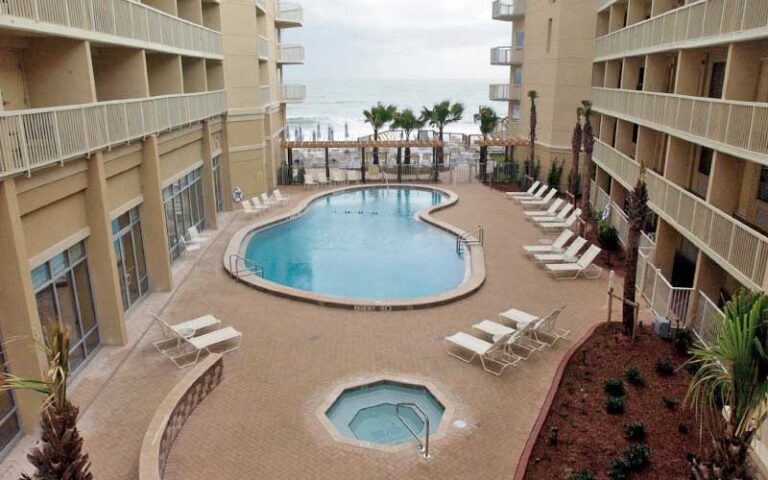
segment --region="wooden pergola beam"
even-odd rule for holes
[[[525,146],[529,145],[529,141],[525,139],[519,138],[498,138],[494,139],[482,139],[477,141],[477,146],[494,147]]]
[[[413,140],[409,141],[401,140],[382,140],[378,141],[286,141],[281,143],[281,148],[286,149],[322,149],[345,148],[439,148],[444,146],[444,143],[438,140],[430,141],[425,141]]]

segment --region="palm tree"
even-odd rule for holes
[[[649,212],[648,205],[648,193],[645,178],[645,168],[642,166],[635,188],[630,195],[628,209],[628,242],[625,260],[624,299],[629,302],[623,302],[622,316],[624,335],[631,336],[634,330],[636,309],[632,305],[635,301],[638,252],[639,243],[643,225]]]
[[[484,106],[480,106],[478,113],[474,115],[474,121],[479,124],[479,128],[484,139],[491,133],[494,131],[500,120],[498,116],[491,107]],[[480,167],[481,181],[486,181],[486,169],[488,146],[481,146],[480,151]]]
[[[364,110],[365,122],[371,124],[374,130],[373,141],[378,141],[379,130],[383,128],[392,121],[397,111],[396,107],[393,105],[384,105],[380,102],[379,102],[369,110]],[[373,150],[373,163],[377,165],[379,164],[379,151],[377,146]]]
[[[443,141],[444,128],[447,124],[458,122],[462,117],[464,110],[464,105],[461,103],[451,103],[449,99],[436,104],[431,108],[423,107],[421,114],[421,119],[425,124],[427,123],[432,126],[438,128],[438,135],[441,142]],[[436,166],[443,163],[443,148],[438,148],[438,157],[435,161],[434,170],[434,180],[437,180],[438,171]]]
[[[595,140],[592,125],[590,120],[592,113],[592,105],[590,101],[582,100],[584,121],[582,141],[585,154],[585,161],[587,166],[586,173],[583,178],[582,183],[582,202],[581,207],[584,212],[589,212],[590,203],[590,182],[594,174],[594,165],[592,158]]]
[[[38,380],[18,377],[6,372],[0,373],[0,391],[24,390],[37,392],[47,396],[41,408],[41,440],[39,445],[34,447],[27,457],[37,471],[32,478],[23,474],[21,479],[32,480],[66,479],[77,480],[92,480],[93,476],[90,472],[90,463],[88,455],[82,451],[83,442],[76,425],[79,409],[70,403],[67,397],[67,384],[70,373],[69,366],[69,332],[67,328],[56,325],[45,331],[45,340],[38,346],[45,352],[49,366],[44,380]]]
[[[697,368],[686,395],[686,402],[694,406],[703,426],[708,432],[712,441],[708,458],[691,457],[692,469],[692,478],[733,480],[754,478],[750,475],[748,461],[750,444],[757,428],[766,420],[766,402],[768,398],[768,311],[768,295],[758,292],[753,293],[741,291],[725,306],[725,316],[715,319],[716,340],[710,348],[694,348],[691,352],[693,356],[690,363]],[[723,406],[728,408],[727,415],[723,415]]]
[[[569,177],[569,187],[575,203],[575,199],[579,188],[578,183],[579,158],[581,150],[582,138],[582,132],[581,119],[583,112],[583,108],[579,107],[577,110],[577,121],[574,127],[572,135],[572,162]]]
[[[538,97],[538,93],[534,90],[529,90],[528,95],[531,101],[530,114],[530,130],[529,134],[530,150],[530,156],[528,162],[526,162],[526,175],[530,175],[532,167],[533,167],[535,158],[535,147],[537,123],[537,111],[535,101]]]
[[[406,142],[410,140],[410,135],[414,130],[418,130],[424,126],[424,121],[417,117],[411,109],[406,109],[395,114],[392,126],[394,128],[398,128],[403,130]],[[410,147],[405,147],[405,158],[404,163],[409,166],[411,157]]]

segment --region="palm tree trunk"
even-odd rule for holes
[[[411,154],[410,147],[406,147],[405,150],[405,155],[404,164],[406,165],[410,165],[411,161]]]
[[[622,314],[623,330],[625,335],[631,336],[634,330],[636,309],[633,305],[636,300],[636,281],[639,243],[643,225],[648,212],[648,193],[644,178],[645,172],[641,169],[640,176],[634,190],[630,193],[628,213],[629,217],[627,249],[625,260],[625,272]]]
[[[378,166],[379,162],[379,152],[378,147],[374,147],[373,150],[373,164]],[[374,141],[378,141],[378,129],[374,129]]]
[[[398,147],[397,150],[397,179],[398,183],[402,182],[402,165],[401,161],[402,157],[402,147]]]

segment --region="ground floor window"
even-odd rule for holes
[[[0,393],[0,452],[5,452],[7,447],[17,438],[20,436],[20,426],[18,418],[16,404],[14,394],[10,391]],[[7,372],[6,367],[7,363],[4,350],[0,340],[0,368]]]
[[[224,207],[223,200],[223,189],[222,184],[220,155],[216,155],[212,160],[213,179],[214,183],[214,188],[216,211],[217,213],[223,211]]]
[[[140,299],[148,293],[149,287],[140,218],[139,207],[135,207],[116,218],[112,222],[112,229],[114,246],[116,257],[118,274],[121,288],[121,297],[124,309],[127,310]]]
[[[163,189],[164,207],[170,254],[172,262],[180,257],[183,246],[182,238],[186,238],[190,227],[204,228],[202,169],[198,168]]]
[[[97,319],[95,313],[84,242],[80,242],[67,250],[57,255],[47,262],[35,268],[32,272],[32,279],[35,292],[39,317],[43,327],[49,327],[57,323],[67,327],[70,332],[70,368],[73,373],[95,352],[100,343]]]

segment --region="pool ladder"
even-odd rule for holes
[[[405,403],[399,403],[395,405],[396,409],[396,416],[407,430],[417,441],[419,445],[418,450],[426,460],[430,458],[429,449],[430,423],[427,414],[416,404],[407,402]],[[400,407],[408,407],[416,410],[422,416],[425,423],[425,440],[423,443],[421,440],[400,414]]]
[[[262,266],[253,260],[241,256],[236,254],[231,254],[228,261],[230,273],[234,276],[235,280],[239,282],[241,278],[241,273],[246,272],[249,274],[254,274],[263,278],[264,274]]]
[[[463,252],[463,245],[465,244],[470,245],[474,244],[479,245],[484,245],[484,229],[482,225],[476,225],[474,228],[461,234],[458,234],[456,238],[456,251],[460,256]]]

